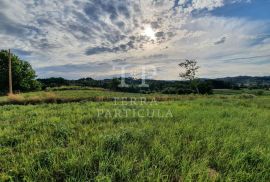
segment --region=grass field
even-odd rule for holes
[[[124,101],[110,102],[80,102],[56,104],[20,105],[5,105],[0,107],[0,181],[130,181],[270,181],[270,98],[267,94],[262,96],[234,95],[225,96],[221,95],[203,96],[164,96],[156,94],[150,95],[129,94],[90,89],[92,90],[66,90],[50,91],[58,97],[65,98],[118,97],[135,97],[138,101],[128,102]],[[151,98],[162,97],[175,100],[157,102],[140,102],[140,96]],[[23,94],[23,98],[44,97],[45,92]],[[0,97],[0,102],[7,102],[7,97]]]
[[[232,95],[247,94],[262,95],[270,95],[270,90],[256,89],[251,89],[253,90],[247,89],[236,90],[226,89],[215,89],[214,92],[214,94],[228,95]]]
[[[157,93],[149,94],[126,93],[122,92],[113,92],[108,90],[102,89],[90,88],[80,89],[76,90],[71,87],[68,91],[68,89],[64,87],[66,89],[62,90],[61,88],[49,90],[47,91],[33,92],[20,94],[15,96],[15,99],[11,98],[10,100],[7,96],[0,97],[0,105],[4,105],[15,102],[17,104],[38,103],[42,103],[47,102],[46,99],[49,103],[54,102],[61,101],[65,102],[80,101],[111,101],[115,99],[117,97],[130,99],[135,97],[136,98],[140,98],[142,97],[150,99],[155,98],[158,100],[176,100],[181,99],[185,96],[175,95],[162,95]]]

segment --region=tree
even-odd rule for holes
[[[188,60],[188,59],[178,65],[183,69],[185,70],[183,72],[179,74],[180,77],[186,80],[189,80],[190,82],[191,87],[194,87],[197,93],[199,94],[198,84],[198,80],[196,79],[196,75],[200,67],[198,66],[197,65],[197,61],[195,60]]]
[[[35,72],[29,63],[20,59],[20,58],[13,54],[11,54],[12,68],[13,89],[16,91],[29,91],[38,90],[41,88],[41,84],[35,79],[37,77]],[[3,92],[7,92],[8,90],[8,59],[9,55],[8,51],[4,50],[1,50],[0,53],[0,91]]]
[[[42,79],[38,79],[38,80],[42,85],[42,89],[44,89],[48,87],[57,87],[66,86],[70,85],[70,82],[72,82],[61,77],[55,78],[56,77],[52,77],[50,78]]]
[[[110,81],[109,85],[109,89],[116,91],[120,88],[119,87],[120,83],[121,83],[119,79],[115,78],[114,78]]]

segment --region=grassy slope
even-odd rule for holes
[[[190,181],[222,179],[236,181],[270,181],[270,173],[270,97],[266,96],[250,99],[240,99],[228,97],[202,97],[198,98],[184,97],[180,101],[166,102],[160,102],[156,105],[116,105],[112,102],[92,103],[46,104],[34,106],[0,106],[0,181],[7,179],[20,180],[49,181],[53,180],[85,181],[91,179],[122,181],[132,180],[136,181],[171,180],[177,181],[181,180]],[[172,110],[173,118],[162,118],[158,117],[148,118],[133,117],[130,113],[128,118],[114,118],[104,114],[99,117],[97,109],[107,109],[111,111],[116,108],[121,109],[125,108],[141,110],[156,109],[163,111]],[[106,93],[96,92],[101,95]],[[67,94],[66,91],[59,94]]]

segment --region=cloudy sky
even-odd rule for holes
[[[149,75],[153,74],[153,79],[178,79],[179,69],[176,65],[184,59],[197,59],[201,68],[199,76],[208,78],[243,75],[255,75],[259,76],[270,75],[270,0],[128,0],[31,0],[26,1],[20,0],[0,0],[0,49],[6,49],[11,48],[13,52],[31,63],[36,70],[39,77],[61,76],[67,78],[93,77],[98,79],[116,76],[121,74],[121,67],[125,66],[127,76],[139,77],[143,66]]]

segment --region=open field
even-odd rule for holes
[[[19,101],[19,102],[15,102],[20,104],[21,101],[22,105],[25,102],[30,102],[31,103],[37,101],[37,103],[44,101],[46,102],[46,99],[57,101],[58,100],[65,102],[76,101],[110,101],[114,100],[115,97],[138,98],[142,97],[151,99],[154,98],[160,98],[165,100],[167,99],[176,100],[181,98],[184,96],[174,95],[162,95],[157,93],[151,94],[140,94],[134,93],[114,92],[103,89],[89,88],[79,89],[77,90],[72,87],[68,88],[63,87],[66,88],[62,90],[61,88],[45,91],[35,92],[25,93],[17,95],[17,99],[16,98],[14,99]],[[7,104],[11,103],[13,99],[9,100],[7,96],[2,96],[4,97],[0,97],[0,104],[4,105]]]
[[[270,90],[256,89],[251,89],[253,90],[247,89],[234,90],[228,89],[215,89],[214,92],[214,94],[229,95],[247,94],[262,95],[270,95]]]
[[[227,96],[218,95],[208,96],[170,96],[175,101],[151,102],[140,102],[139,100],[142,95],[121,93],[98,90],[83,90],[61,91],[50,91],[60,98],[118,97],[135,97],[139,99],[135,102],[81,102],[54,104],[24,105],[26,106],[12,105],[0,106],[0,181],[88,181],[93,180],[110,181],[270,181],[270,97],[266,95],[262,96],[237,95]],[[25,98],[31,98],[36,96],[43,97],[45,92],[23,94]],[[155,94],[142,96],[151,98],[160,97],[170,97]],[[4,101],[6,97],[0,97]]]
[[[53,88],[46,91],[34,92],[25,93],[17,95],[14,97],[9,98],[6,96],[0,96],[0,105],[15,104],[19,104],[23,105],[30,104],[53,103],[64,103],[86,101],[113,101],[115,97],[125,98],[129,99],[134,98],[140,98],[142,97],[148,100],[152,100],[154,98],[159,101],[180,100],[187,98],[193,98],[196,96],[192,95],[175,95],[171,94],[169,95],[157,93],[145,94],[134,93],[114,92],[100,88],[82,87],[59,87],[57,88]],[[256,90],[250,90],[246,89],[240,90],[218,89],[214,91],[214,95],[206,96],[202,96],[211,98],[215,97],[242,98],[240,97],[270,96],[270,91],[264,90],[254,89]]]

